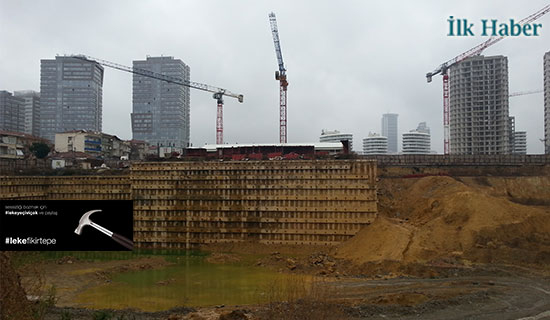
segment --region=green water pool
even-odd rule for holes
[[[285,300],[285,296],[295,296],[305,289],[309,279],[304,276],[289,275],[268,270],[264,268],[239,263],[227,264],[218,264],[208,263],[203,256],[182,256],[177,258],[169,258],[176,263],[161,269],[137,271],[122,273],[114,276],[111,282],[88,289],[75,297],[76,302],[83,307],[97,309],[109,308],[114,309],[136,308],[145,311],[158,311],[180,306],[245,305],[280,300]]]

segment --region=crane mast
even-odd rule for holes
[[[276,17],[273,12],[269,14],[269,19],[278,63],[279,70],[275,72],[275,79],[280,82],[280,94],[279,98],[280,104],[280,116],[279,120],[280,128],[280,143],[287,143],[287,89],[288,83],[286,77],[286,70],[284,66],[277,25]]]
[[[426,74],[427,82],[430,83],[434,75],[441,74],[443,77],[443,110],[444,114],[443,118],[444,126],[444,154],[449,154],[450,152],[449,146],[450,130],[449,123],[450,125],[450,102],[449,81],[449,77],[447,73],[447,70],[454,65],[470,57],[481,54],[485,49],[504,39],[504,36],[496,37],[494,36],[476,46],[445,62],[439,66],[433,71]],[[534,21],[549,12],[550,12],[550,5],[546,5],[545,7],[518,22],[519,25],[521,26]]]
[[[91,62],[96,62],[104,66],[115,69],[159,80],[180,85],[207,92],[213,93],[213,97],[217,102],[216,138],[216,144],[223,144],[223,96],[227,96],[235,98],[242,104],[244,97],[242,94],[235,94],[228,90],[201,83],[185,80],[180,78],[162,74],[143,69],[126,66],[105,60],[80,54],[78,55],[70,55],[70,57]]]

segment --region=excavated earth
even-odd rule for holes
[[[511,178],[495,177],[455,178],[444,176],[431,176],[418,179],[384,179],[379,184],[380,202],[380,215],[375,222],[361,230],[356,236],[339,247],[335,256],[358,264],[397,261],[402,265],[413,264],[436,264],[451,260],[464,264],[479,263],[504,264],[527,267],[547,271],[550,264],[550,177],[515,177]]]

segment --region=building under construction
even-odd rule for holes
[[[486,57],[481,55],[472,57],[454,65],[450,69],[450,154],[506,154],[511,152],[509,143],[510,131],[509,124],[508,83],[508,65],[507,58],[503,56],[496,56]]]

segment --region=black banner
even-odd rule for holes
[[[77,251],[109,251],[130,250],[133,246],[133,204],[131,200],[0,200],[0,250],[15,251],[35,250],[44,251],[72,250]]]

